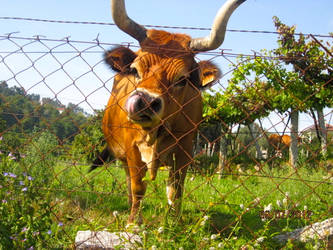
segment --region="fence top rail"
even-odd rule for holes
[[[71,40],[70,36],[61,38],[48,38],[42,35],[35,35],[31,37],[17,35],[21,32],[11,32],[4,34],[0,35],[0,41],[5,40],[19,40],[31,42],[54,42],[66,44],[90,45],[94,46],[105,47],[103,46],[112,47],[123,46],[140,49],[139,44],[135,44],[130,42],[119,43],[101,42],[98,37],[91,40]],[[232,49],[218,49],[213,51],[201,52],[200,55],[204,55],[208,56],[219,57],[221,56],[227,58],[243,58],[252,60],[257,58],[261,58],[269,60],[281,60],[285,57],[280,56],[268,55],[262,54],[262,52],[253,50],[248,53],[237,53],[232,51]],[[57,54],[80,53],[78,54],[89,53],[102,53],[99,51],[95,51],[89,50],[80,51],[74,50],[58,51],[54,50],[57,46],[55,48],[51,48],[47,51],[22,51],[25,45],[21,46],[17,45],[20,49],[14,52],[18,54],[22,53],[27,54],[49,53],[51,52]],[[12,54],[13,51],[2,50],[0,53],[7,54]],[[303,56],[301,57],[293,57],[293,59],[304,60],[307,58]]]

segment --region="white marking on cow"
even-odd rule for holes
[[[146,163],[148,169],[150,169],[152,167],[153,157],[153,149],[150,145],[149,147],[146,142],[141,142],[143,143],[138,144],[138,147],[141,154],[141,160],[145,163]]]
[[[171,206],[173,206],[172,196],[173,194],[173,190],[171,186],[167,186],[166,189],[167,196],[168,200],[168,204]]]

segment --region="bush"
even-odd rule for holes
[[[26,150],[26,155],[23,161],[23,163],[25,166],[27,173],[34,178],[36,182],[43,186],[48,186],[52,180],[54,175],[53,172],[54,172],[53,168],[55,164],[58,148],[58,144],[56,136],[47,131],[45,132],[34,132],[32,136],[32,140]]]
[[[101,126],[102,122],[103,112],[98,112],[96,116],[90,117],[88,122],[80,128],[80,133],[75,136],[71,147],[70,148],[70,155],[75,159],[80,159],[80,161],[91,162],[95,159],[98,154],[105,148],[106,142],[105,142]]]
[[[0,137],[0,152],[5,154],[9,154],[9,153],[17,158],[21,157],[20,156],[18,152],[17,154],[18,149],[20,148],[24,141],[20,135],[21,134],[11,131],[9,131],[4,134],[4,135]]]
[[[52,223],[52,213],[50,203],[50,197],[47,191],[37,183],[34,178],[27,174],[22,167],[10,157],[2,155],[0,159],[0,219],[0,249],[12,249],[45,248],[53,237],[52,233],[54,226]]]
[[[219,160],[218,156],[215,152],[212,157],[205,154],[199,155],[195,157],[195,161],[193,162],[196,164],[191,165],[191,169],[189,170],[202,175],[211,175],[215,173],[217,169],[217,167]]]

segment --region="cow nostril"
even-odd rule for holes
[[[140,111],[146,108],[147,104],[146,106],[146,100],[143,98],[138,98],[136,105],[136,111]]]
[[[150,105],[151,109],[156,113],[158,113],[162,108],[162,100],[159,98],[157,98],[153,100]]]

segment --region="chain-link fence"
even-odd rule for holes
[[[329,238],[332,233],[332,226],[321,228],[310,226],[309,241],[285,243],[282,234],[332,218],[333,183],[332,170],[333,163],[332,80],[332,45],[314,36],[305,38],[307,46],[300,48],[301,39],[293,41],[294,50],[267,52],[259,52],[249,55],[237,55],[223,50],[203,53],[204,57],[218,65],[229,65],[228,70],[219,75],[216,83],[202,93],[198,92],[198,77],[214,76],[211,68],[202,68],[199,75],[198,67],[206,64],[215,69],[211,63],[192,64],[189,77],[176,79],[169,87],[161,77],[176,61],[164,61],[150,78],[162,82],[164,91],[160,96],[169,96],[169,100],[163,110],[168,114],[160,119],[158,124],[144,130],[136,125],[125,129],[129,122],[121,118],[123,113],[135,110],[132,119],[147,119],[161,112],[160,102],[145,97],[140,109],[150,109],[144,113],[122,100],[143,89],[136,78],[143,77],[142,69],[136,67],[135,72],[121,72],[122,79],[126,79],[129,92],[119,96],[115,87],[122,88],[122,81],[105,65],[102,55],[111,47],[119,46],[98,41],[74,41],[69,38],[49,39],[39,36],[32,38],[21,37],[15,34],[0,35],[0,128],[1,138],[0,200],[1,228],[0,245],[16,248],[38,248],[73,247],[77,232],[87,230],[95,231],[128,232],[123,238],[134,237],[131,233],[138,235],[134,248],[160,249],[195,248],[202,249],[225,248],[274,248],[292,244],[296,247],[313,246],[329,247]],[[114,138],[120,138],[143,153],[141,169],[158,168],[157,180],[150,180],[149,173],[143,179],[148,186],[140,209],[143,225],[126,227],[130,211],[124,159],[115,159],[103,151],[109,142],[118,155],[128,155],[132,150],[119,141],[117,150]],[[164,192],[184,169],[188,169],[184,187],[181,212],[174,215],[168,204],[174,201]],[[148,138],[141,146],[133,136],[133,128],[156,138]],[[153,147],[161,137],[170,140],[158,151],[149,151],[145,147]],[[104,123],[109,120],[118,122],[118,129],[104,136],[101,127],[112,130],[112,125]],[[180,102],[181,88],[186,88],[185,102]],[[184,164],[175,169],[181,155],[185,155]],[[202,95],[203,117],[198,118]],[[99,166],[95,171],[88,172],[93,162]],[[123,48],[138,50],[136,46],[124,44]],[[107,105],[110,94],[115,99]],[[102,120],[108,112],[112,118]],[[195,61],[203,61],[200,53]],[[191,139],[197,128],[199,132]]]

